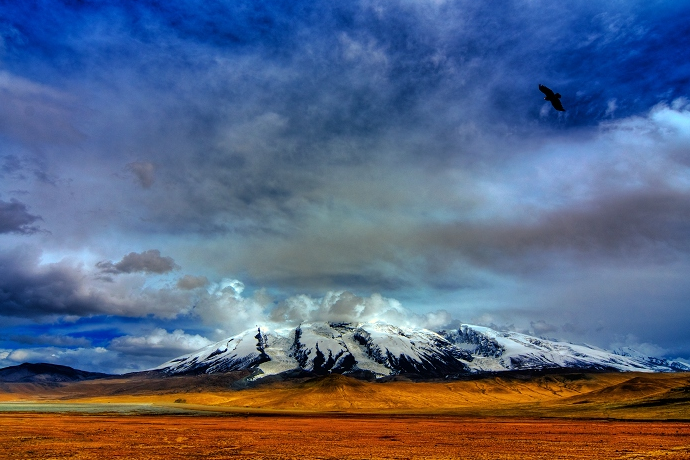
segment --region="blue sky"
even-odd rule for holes
[[[321,1],[50,1],[0,2],[0,366],[45,361],[112,373],[143,369],[259,324],[274,327],[318,320],[382,320],[433,328],[472,323],[614,349],[629,345],[654,355],[690,359],[690,99],[690,1],[522,1],[367,0],[337,3]],[[554,112],[537,88],[540,82],[561,93],[566,112]]]

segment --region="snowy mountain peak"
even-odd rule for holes
[[[537,370],[562,368],[599,370],[664,372],[690,369],[685,364],[628,353],[613,353],[591,347],[543,339],[513,332],[500,332],[489,328],[463,324],[457,329],[434,332],[426,329],[400,327],[381,322],[371,323],[310,323],[291,328],[271,330],[263,327],[249,330],[163,364],[156,368],[169,374],[211,373],[250,369],[256,371],[257,377],[299,370],[321,375],[330,373],[347,374],[365,373],[378,377],[402,374],[416,374],[425,378],[445,378],[475,373],[515,370]]]

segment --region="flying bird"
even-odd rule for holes
[[[547,87],[543,85],[539,84],[539,90],[545,94],[544,100],[550,101],[554,108],[558,111],[565,111],[562,105],[560,100],[561,96],[559,93],[555,93]]]

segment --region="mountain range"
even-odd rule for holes
[[[70,368],[72,367],[46,363],[24,363],[16,366],[12,366],[0,369],[0,382],[15,383],[62,383],[96,379],[110,376],[108,374],[91,372]]]
[[[457,329],[434,331],[421,328],[401,327],[381,322],[365,323],[343,323],[321,322],[304,324],[294,328],[271,329],[258,327],[171,360],[153,369],[169,375],[191,375],[220,373],[243,370],[251,371],[253,380],[273,375],[326,374],[342,374],[360,378],[381,379],[404,375],[426,379],[449,378],[460,378],[464,376],[511,371],[529,371],[562,370],[662,372],[690,371],[690,366],[677,361],[645,356],[632,350],[606,351],[595,347],[539,338],[515,332],[500,332],[490,328],[463,324]]]

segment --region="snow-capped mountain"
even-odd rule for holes
[[[473,358],[470,368],[476,372],[489,371],[547,369],[563,368],[661,372],[688,371],[690,367],[682,363],[661,358],[649,357],[631,350],[614,352],[610,352],[595,347],[545,339],[514,332],[499,332],[486,327],[467,325],[462,325],[458,330],[440,331],[439,334],[458,347],[470,352]]]
[[[296,328],[270,330],[264,327],[253,329],[167,362],[155,369],[170,374],[211,373],[253,369],[257,378],[289,371],[301,370],[319,374],[336,373],[351,374],[364,373],[378,377],[410,373],[429,378],[450,377],[476,373],[516,370],[538,370],[563,368],[601,370],[661,372],[690,370],[689,366],[680,363],[628,353],[616,354],[592,347],[542,339],[514,332],[500,332],[484,327],[464,325],[457,329],[434,332],[426,329],[398,327],[384,323],[317,323],[303,324]]]

